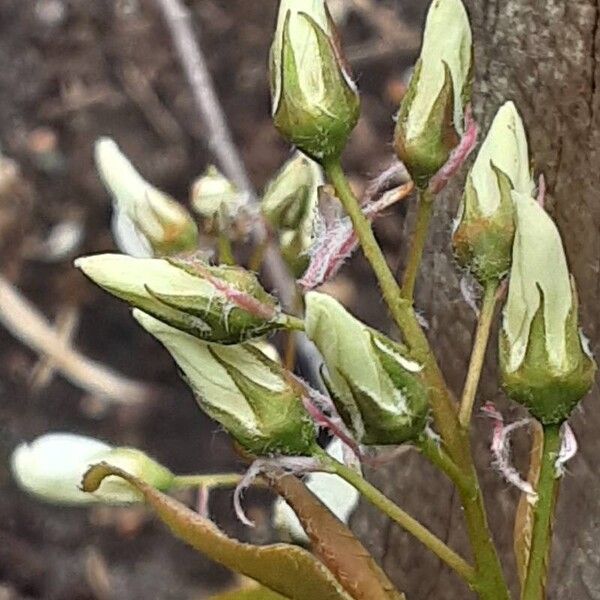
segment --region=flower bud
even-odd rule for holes
[[[422,366],[407,358],[403,347],[363,324],[347,312],[336,300],[324,294],[311,291],[306,297],[306,334],[316,345],[323,356],[327,370],[323,375],[339,414],[360,443],[377,445],[398,444],[417,439],[425,428],[428,417],[427,391],[420,374]]]
[[[318,187],[324,183],[320,167],[315,162],[298,152],[287,162],[266,188],[261,205],[263,215],[275,230],[287,229],[292,230],[298,229],[306,218],[314,209],[317,199]]]
[[[29,444],[25,443],[17,447],[11,458],[12,472],[20,487],[46,501],[58,504],[88,504],[101,502],[112,504],[124,504],[143,501],[142,495],[119,477],[110,477],[105,480],[94,494],[84,493],[80,488],[83,477],[91,465],[105,462],[118,467],[130,474],[161,490],[168,490],[172,485],[174,476],[170,471],[150,458],[141,451],[131,448],[115,448],[95,439],[67,433],[52,433],[41,436]]]
[[[293,158],[286,163],[279,173],[266,189],[261,205],[263,215],[279,235],[279,244],[285,261],[296,278],[300,277],[308,267],[309,258],[307,253],[311,245],[313,225],[318,198],[319,188],[324,182],[321,169],[315,162],[298,152]]]
[[[408,89],[399,110],[395,135],[395,148],[400,160],[404,163],[416,184],[424,189],[430,178],[437,173],[448,160],[452,151],[457,147],[464,130],[464,111],[470,99],[472,68],[472,36],[467,12],[461,0],[433,0],[428,13],[420,57],[417,63]]]
[[[276,300],[263,289],[254,274],[240,267],[226,266],[210,266],[197,258],[183,259],[138,259],[122,255],[104,254],[77,259],[74,264],[97,284],[113,295],[171,325],[204,340],[226,344],[235,344],[250,338],[260,336],[283,326],[279,319],[280,313]]]
[[[114,203],[113,226],[113,233],[118,246],[124,253],[139,257],[164,256],[196,250],[198,243],[198,230],[193,218],[183,206],[166,194],[156,188],[143,179],[112,139],[102,138],[96,142],[95,151],[96,166],[105,185],[112,195]]]
[[[281,0],[275,36],[271,50],[270,66],[271,76],[272,110],[275,125],[283,137],[316,160],[321,161],[339,157],[359,117],[360,105],[358,93],[342,55],[337,32],[324,0]]]
[[[533,193],[535,185],[530,173],[527,139],[521,118],[513,103],[508,101],[499,110],[483,143],[468,177],[453,237],[453,242],[456,258],[460,264],[470,270],[477,280],[481,283],[502,278],[510,268],[515,227],[512,191],[529,195]]]
[[[192,187],[192,206],[196,213],[205,219],[208,230],[217,232],[226,230],[229,224],[235,221],[243,204],[243,196],[235,187],[214,165],[210,165],[202,176],[195,181]]]
[[[355,488],[340,477],[334,474],[317,472],[307,475],[304,481],[309,490],[341,521],[347,524],[352,514],[357,507],[360,494]],[[273,526],[296,543],[308,544],[309,540],[297,516],[289,504],[279,496],[273,505]],[[338,438],[334,438],[327,447],[327,454],[340,462],[344,462],[343,449],[343,442]]]
[[[593,384],[596,365],[579,330],[577,298],[575,287],[570,277],[560,235],[553,221],[538,203],[527,195],[514,193],[517,228],[515,238],[508,296],[504,310],[500,344],[500,363],[503,386],[511,398],[525,405],[536,418],[545,424],[557,424],[567,419],[573,409],[587,393]]]
[[[251,344],[223,346],[206,343],[179,330],[175,329],[139,310],[134,310],[134,318],[166,347],[182,371],[188,384],[195,394],[202,409],[210,416],[217,421],[250,453],[263,456],[273,453],[288,455],[311,455],[315,449],[315,426],[302,404],[301,390],[286,375],[284,369]]]

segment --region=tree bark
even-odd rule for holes
[[[535,172],[545,174],[550,196],[548,206],[561,231],[580,294],[582,325],[597,355],[600,344],[600,166],[597,148],[600,131],[600,91],[595,88],[599,74],[600,42],[598,31],[600,7],[596,0],[467,0],[474,29],[476,57],[475,111],[484,134],[497,108],[506,100],[515,100],[527,127]],[[559,498],[548,598],[600,599],[600,450],[598,393],[596,389],[570,420],[580,444],[579,454],[571,461]],[[463,382],[474,328],[474,316],[464,302],[459,291],[460,274],[452,259],[449,243],[451,225],[461,187],[457,185],[440,199],[418,288],[417,305],[429,322],[431,339],[452,387],[458,391]],[[365,505],[354,523],[382,564],[409,598],[459,600],[472,597],[463,585],[413,540]],[[459,503],[450,485],[415,453],[369,473],[373,482],[426,523],[453,546],[468,555],[469,545],[463,531]],[[490,428],[483,419],[474,418],[474,445],[493,529],[516,598],[516,579],[512,549],[512,531],[518,494],[491,471],[489,449]],[[478,399],[495,400],[509,419],[519,411],[505,399],[497,386],[495,339],[493,339]]]

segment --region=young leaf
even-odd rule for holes
[[[304,528],[311,542],[311,548],[314,553],[327,567],[355,600],[404,600],[404,595],[398,592],[367,550],[346,525],[336,518],[326,506],[296,477],[290,475],[283,477],[271,477],[269,481],[271,486],[291,505]]]
[[[114,475],[122,478],[141,492],[147,503],[175,535],[211,559],[233,570],[249,577],[290,600],[351,600],[351,596],[346,594],[329,570],[312,555],[302,548],[285,544],[258,546],[240,542],[228,537],[210,521],[182,504],[122,470],[105,463],[94,466],[87,472],[82,483],[82,489],[87,492],[94,492],[106,477]]]

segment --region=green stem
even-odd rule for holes
[[[484,362],[497,301],[498,282],[494,281],[487,284],[485,288],[480,315],[477,326],[468,372],[463,391],[459,419],[462,427],[467,428],[470,422]]]
[[[527,575],[521,596],[522,600],[543,600],[545,596],[546,579],[551,550],[552,534],[552,524],[556,498],[559,486],[559,480],[556,476],[555,462],[560,450],[560,429],[558,425],[544,426],[544,441],[541,468],[537,492],[538,500],[534,510],[534,521],[530,554]]]
[[[296,316],[287,314],[284,314],[279,317],[279,321],[284,325],[285,329],[292,331],[305,331],[305,323],[303,319]]]
[[[354,487],[371,503],[416,538],[460,575],[470,586],[474,585],[476,576],[474,568],[419,522],[403,510],[362,477],[359,473],[335,460],[323,453],[321,457],[325,466]]]
[[[231,241],[226,233],[220,232],[217,239],[218,251],[218,256],[220,264],[229,265],[236,265],[235,255],[234,257]]]
[[[408,300],[413,300],[416,281],[421,264],[430,224],[433,213],[433,196],[430,191],[424,190],[419,193],[417,216],[413,237],[409,253],[407,265],[404,273],[402,285],[402,297]]]
[[[430,437],[424,437],[416,444],[419,450],[431,463],[448,476],[448,478],[465,494],[471,493],[470,484],[468,479],[461,470],[440,445],[440,444]]]
[[[411,300],[402,297],[401,291],[374,236],[369,220],[365,216],[344,174],[339,159],[324,163],[324,168],[352,222],[366,257],[374,271],[391,314],[403,335],[405,341],[415,359],[423,365],[423,375],[429,386],[429,398],[436,427],[439,432],[451,458],[457,466],[468,485],[463,489],[459,488],[471,544],[476,563],[477,577],[476,587],[483,600],[509,600],[509,593],[488,525],[483,499],[472,457],[468,433],[460,426],[457,407],[445,381],[427,338],[417,319]]]
[[[217,474],[188,475],[182,476],[175,476],[171,489],[178,489],[194,487],[203,487],[212,489],[222,487],[235,487],[242,479],[242,475],[234,473],[221,473]]]

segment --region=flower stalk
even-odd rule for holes
[[[550,556],[552,537],[552,526],[554,510],[560,481],[557,476],[555,463],[559,453],[561,441],[560,436],[560,426],[556,425],[544,426],[544,440],[541,471],[537,490],[538,496],[538,501],[534,510],[534,522],[531,549],[528,570],[521,598],[525,600],[544,600],[547,574]]]
[[[402,288],[402,297],[412,302],[414,295],[416,281],[421,263],[428,235],[431,219],[433,215],[434,197],[432,193],[428,190],[422,190],[419,195],[419,199],[417,211],[417,218],[407,264],[403,277]]]
[[[416,538],[460,575],[469,585],[474,585],[476,581],[476,574],[474,568],[414,518],[404,511],[367,481],[357,472],[323,453],[322,458],[323,465],[328,468],[330,472],[334,473],[352,485],[371,503]]]
[[[493,281],[486,284],[473,347],[470,362],[462,396],[459,419],[462,427],[467,429],[470,422],[483,367],[491,329],[497,303],[498,283]]]

